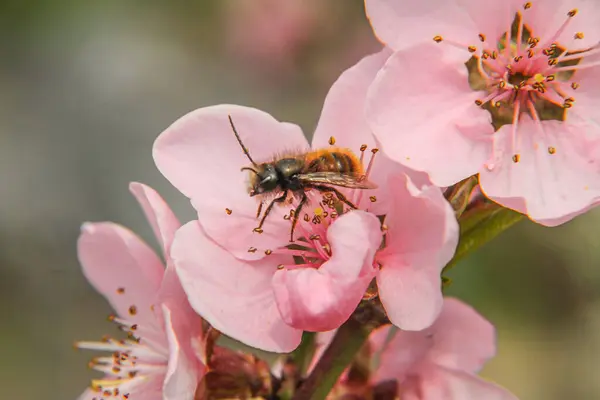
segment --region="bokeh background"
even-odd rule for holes
[[[72,344],[77,339],[95,339],[116,330],[106,319],[110,311],[105,301],[91,289],[82,276],[76,258],[75,243],[82,221],[114,220],[130,227],[154,244],[149,228],[127,188],[128,181],[142,181],[162,192],[184,221],[194,216],[188,204],[154,168],[150,150],[155,137],[175,119],[194,108],[219,103],[237,103],[264,109],[279,119],[299,123],[310,137],[329,87],[343,70],[380,47],[373,37],[360,0],[205,0],[201,1],[113,0],[94,1],[42,0],[31,2],[4,0],[0,2],[0,391],[2,399],[74,400],[94,374],[85,367],[90,355],[73,349]],[[449,292],[468,301],[498,326],[498,355],[483,371],[483,375],[511,389],[522,399],[600,399],[600,252],[598,248],[600,213],[591,212],[562,227],[549,230],[524,221],[456,267],[450,275],[454,282]]]

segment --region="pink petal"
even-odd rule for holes
[[[375,33],[380,40],[395,50],[402,50],[421,42],[430,41],[437,35],[446,35],[459,42],[471,42],[477,39],[478,30],[476,25],[471,19],[463,8],[459,6],[457,1],[410,1],[388,0],[365,0],[366,12]]]
[[[361,300],[370,282],[374,277],[373,258],[381,242],[382,237],[380,223],[375,215],[359,211],[352,211],[338,218],[327,230],[327,240],[331,247],[332,257],[318,269],[310,268],[301,268],[290,270],[278,270],[273,277],[273,288],[278,307],[285,322],[289,325],[299,329],[310,331],[327,331],[337,328],[347,320]]]
[[[366,145],[368,149],[365,158],[365,168],[371,157],[370,150],[378,146],[365,117],[365,101],[367,92],[377,73],[391,54],[390,50],[386,48],[378,53],[367,56],[355,65],[344,72],[332,86],[326,98],[318,125],[313,137],[312,148],[324,148],[329,147],[329,140],[332,135],[336,140],[335,146],[348,148],[352,150],[358,155],[362,145]],[[391,160],[379,152],[375,159],[369,180],[377,184],[380,188],[364,192],[363,203],[370,196],[376,196],[377,202],[368,204],[368,211],[378,215],[386,214],[390,204],[387,187],[388,177],[392,174],[402,172],[409,174],[415,180],[424,182],[429,179],[425,174],[410,170]]]
[[[482,399],[489,400],[517,400],[517,397],[505,389],[492,383],[486,381],[475,375],[461,371],[449,369],[441,367],[437,367],[430,372],[421,384],[419,388],[421,395],[418,399],[427,400],[478,400]]]
[[[162,310],[166,323],[166,330],[169,347],[169,358],[167,370],[163,388],[163,392],[164,400],[193,400],[195,391],[200,380],[204,373],[205,369],[194,356],[191,346],[192,334],[200,332],[199,317],[196,329],[192,328],[193,321],[189,321],[176,315],[174,316],[170,309],[167,305],[163,305]],[[179,312],[174,309],[174,313]]]
[[[408,167],[428,173],[433,183],[442,187],[449,186],[476,173],[487,159],[490,153],[492,128],[489,113],[477,107],[473,102],[483,95],[469,88],[466,66],[447,58],[448,52],[433,43],[398,52],[391,56],[377,76],[368,94],[366,115],[374,135],[379,140],[386,155]]]
[[[432,343],[423,332],[417,332],[401,331],[394,327],[388,325],[373,331],[369,338],[369,341],[375,354],[379,354],[379,364],[371,380],[376,383],[392,380],[404,381],[408,375],[414,373],[425,359],[428,351]]]
[[[485,195],[498,203],[512,207],[524,204],[526,208],[515,208],[521,212],[527,213],[532,220],[549,225],[565,222],[566,216],[572,217],[586,210],[600,195],[600,169],[597,156],[600,143],[600,126],[591,123],[577,125],[556,121],[543,121],[539,127],[530,118],[525,118],[520,124],[517,134],[517,148],[513,150],[510,135],[510,126],[503,126],[497,133],[498,156],[493,171],[483,170],[480,174],[481,188]],[[514,153],[521,155],[518,164],[511,161]],[[556,154],[549,154],[548,147],[554,147]],[[514,200],[522,199],[520,204]]]
[[[181,225],[176,216],[159,194],[153,189],[146,185],[136,182],[132,182],[129,187],[130,190],[140,204],[154,232],[154,233],[162,248],[165,258],[168,258],[169,249],[174,237],[175,232]]]
[[[396,176],[389,181],[396,207],[387,215],[385,223],[388,227],[386,238],[386,248],[377,257],[382,266],[377,277],[380,298],[392,323],[404,330],[421,330],[431,325],[437,317],[442,307],[442,299],[440,274],[442,269],[451,259],[457,246],[459,228],[452,209],[443,196],[439,188],[431,186],[418,190],[406,176]]]
[[[163,278],[164,270],[161,260],[157,256],[139,237],[124,227],[111,223],[87,223],[82,226],[82,231],[78,241],[78,255],[84,274],[88,280],[109,302],[118,315],[135,322],[154,323],[155,318],[150,306],[154,303]]]
[[[433,345],[427,357],[434,363],[450,368],[458,369],[470,372],[478,372],[488,360],[495,356],[496,350],[496,338],[494,326],[470,306],[457,299],[451,298],[445,298],[443,309],[439,317],[431,328]]]
[[[277,207],[267,221],[262,234],[254,233],[253,229],[259,224],[256,215],[258,205],[257,200],[249,196],[247,190],[248,171],[241,172],[240,168],[250,164],[235,137],[228,119],[230,114],[242,140],[257,163],[271,160],[274,155],[285,152],[308,149],[308,143],[297,125],[279,122],[267,113],[251,108],[229,105],[219,105],[196,110],[179,119],[158,137],[154,145],[154,159],[159,169],[182,193],[190,198],[198,213],[199,220],[208,235],[237,256],[244,259],[254,259],[264,257],[264,249],[276,248],[287,243],[289,239],[289,222],[283,220],[283,209]],[[263,250],[248,254],[249,246]],[[226,209],[233,210],[230,216]]]
[[[172,249],[172,258],[183,287],[193,308],[216,329],[231,337],[251,346],[268,351],[288,352],[296,348],[300,341],[302,332],[285,324],[276,306],[271,286],[271,279],[280,263],[292,263],[291,259],[273,254],[261,260],[253,262],[239,260],[211,240],[202,230],[197,221],[192,221],[181,228],[176,234]]]

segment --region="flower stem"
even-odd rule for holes
[[[363,324],[352,317],[338,329],[332,341],[323,354],[309,376],[305,380],[293,396],[292,400],[321,400],[325,399],[343,372],[352,361],[354,357],[368,338],[371,329],[368,324]]]
[[[446,272],[458,263],[462,258],[485,244],[516,223],[524,218],[524,215],[496,204],[487,202],[464,213],[459,220],[461,234],[457,250],[453,258],[444,268],[442,273]]]

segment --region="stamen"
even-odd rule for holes
[[[600,61],[596,61],[591,63],[582,65],[580,64],[571,66],[557,67],[552,70],[556,71],[574,71],[586,69],[598,66],[600,65]]]
[[[225,211],[227,215],[231,215],[232,214],[232,210],[228,208],[226,208]]]
[[[329,139],[328,143],[332,146],[335,145],[336,141],[335,137],[333,136],[332,135]]]
[[[376,153],[380,150],[377,148],[373,148],[371,151],[372,155],[369,162],[365,175],[365,179],[367,179],[369,177],[373,164],[375,157]]]

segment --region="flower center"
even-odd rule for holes
[[[599,61],[586,61],[587,57],[600,53],[600,43],[588,48],[579,48],[576,43],[585,37],[583,32],[575,32],[571,39],[559,44],[557,39],[565,37],[565,32],[571,21],[578,13],[577,8],[569,11],[564,22],[554,33],[545,38],[537,37],[527,21],[527,12],[533,7],[531,2],[523,4],[523,9],[517,11],[507,30],[496,43],[488,41],[484,32],[479,34],[480,45],[462,44],[437,36],[433,39],[438,43],[443,42],[466,50],[472,54],[466,65],[468,72],[469,85],[474,90],[483,92],[483,96],[475,101],[475,105],[490,113],[493,127],[496,131],[505,125],[511,125],[511,138],[514,163],[519,162],[520,157],[516,148],[516,134],[520,116],[527,113],[538,126],[540,121],[549,120],[567,121],[567,110],[576,104],[575,91],[581,86],[575,79],[575,71],[590,68],[600,65]],[[548,148],[548,154],[555,154],[556,148],[552,146]],[[492,169],[494,164],[488,164],[488,169]]]
[[[91,360],[89,367],[104,373],[104,378],[92,380],[91,389],[99,394],[99,398],[105,398],[112,397],[126,399],[135,391],[137,387],[153,375],[165,374],[168,360],[168,350],[166,346],[157,341],[152,340],[148,338],[162,336],[164,332],[158,332],[154,327],[143,327],[130,321],[110,316],[109,320],[117,323],[121,329],[127,332],[128,339],[124,340],[115,339],[110,337],[105,337],[99,342],[76,342],[76,348],[84,349],[106,351],[112,352],[112,356],[98,357]],[[141,338],[142,334],[145,338]]]

